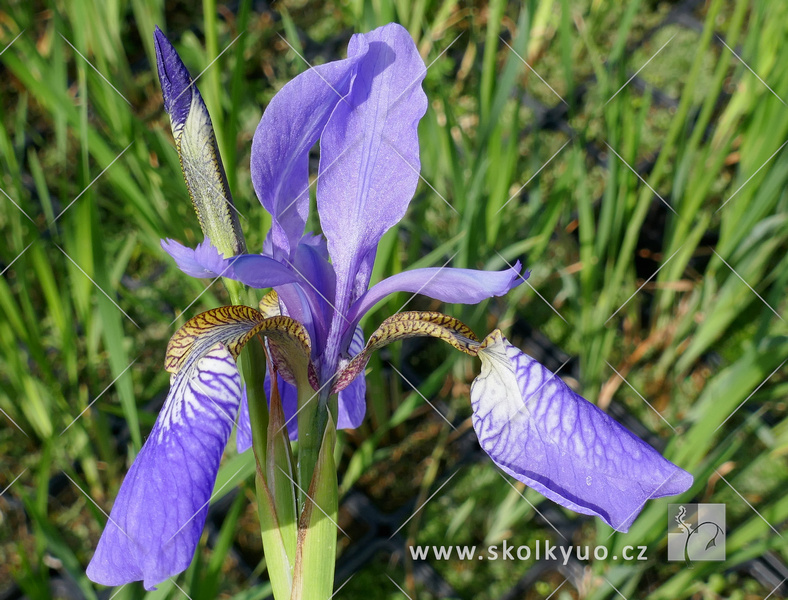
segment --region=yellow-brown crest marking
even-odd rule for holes
[[[332,394],[342,390],[364,369],[372,352],[393,342],[414,337],[434,337],[442,340],[459,350],[471,356],[476,356],[480,342],[472,330],[459,320],[439,312],[408,311],[394,315],[385,320],[370,337],[364,349],[351,360],[339,376],[332,389]]]
[[[267,318],[281,315],[277,291],[272,290],[261,299],[259,303],[259,311]]]
[[[216,308],[202,313],[187,321],[173,336],[168,344],[165,360],[165,370],[174,374],[181,370],[188,360],[201,356],[218,342],[223,343],[234,358],[238,357],[244,345],[255,335],[261,334],[267,337],[277,345],[279,359],[286,363],[286,367],[291,371],[307,367],[310,355],[311,345],[308,333],[302,324],[286,316],[278,316],[267,318],[256,309],[241,305],[235,305]]]

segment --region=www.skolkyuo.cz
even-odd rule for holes
[[[647,546],[624,546],[620,555],[609,555],[608,547],[582,545],[578,546],[570,545],[563,546],[554,544],[547,540],[537,540],[531,545],[511,545],[505,539],[502,545],[491,545],[480,549],[476,546],[410,546],[409,551],[413,560],[426,560],[432,558],[436,560],[503,560],[518,561],[539,560],[562,561],[565,566],[572,557],[582,561],[607,559],[629,561],[645,561],[649,559],[646,555]]]

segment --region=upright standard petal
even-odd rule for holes
[[[317,197],[320,220],[337,276],[336,308],[342,313],[367,288],[377,245],[382,235],[403,217],[416,188],[420,166],[417,126],[427,107],[427,99],[420,85],[426,73],[425,66],[408,32],[400,25],[390,24],[363,35],[352,36],[347,53],[352,57],[366,52],[359,64],[350,92],[344,101],[338,103],[322,135]]]
[[[183,175],[203,232],[225,256],[232,256],[246,252],[245,242],[219,153],[210,116],[204,103],[186,68],[174,48],[157,26],[154,33],[154,41],[165,109],[170,116],[175,143],[180,158]]]
[[[278,258],[291,256],[303,234],[309,206],[308,154],[320,136],[334,108],[348,92],[356,64],[365,55],[363,51],[346,59],[311,68],[289,82],[276,94],[265,111],[254,135],[251,154],[251,171],[254,188],[263,206],[272,216],[272,228],[269,234],[274,257]]]
[[[616,530],[626,532],[649,499],[682,493],[691,487],[693,480],[691,475],[665,459],[656,451],[595,406],[576,394],[560,379],[539,363],[513,346],[496,330],[484,340],[478,351],[482,364],[481,373],[472,386],[473,425],[482,447],[502,470],[556,502],[577,512],[598,516]]]
[[[513,267],[499,272],[454,268],[424,268],[401,272],[385,279],[375,285],[352,306],[348,318],[352,323],[360,318],[376,304],[389,294],[402,291],[421,294],[448,303],[475,304],[494,296],[502,296],[527,278],[529,273],[520,278],[521,265],[519,261]]]
[[[150,435],[124,480],[93,558],[87,569],[87,576],[97,583],[114,586],[138,580],[149,590],[162,581],[186,569],[191,561],[203,528],[222,453],[232,429],[241,396],[240,377],[232,355],[223,344],[217,343],[211,350],[182,369],[174,378],[163,408]]]

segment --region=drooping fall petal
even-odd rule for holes
[[[484,340],[478,352],[483,368],[471,387],[474,426],[481,446],[502,470],[561,505],[577,512],[598,516],[616,530],[626,532],[649,499],[682,493],[692,486],[693,476],[665,459],[656,451],[598,408],[575,393],[558,377],[532,358],[513,346],[496,330]]]
[[[232,429],[241,396],[240,377],[233,357],[223,344],[217,343],[207,354],[180,370],[174,378],[163,408],[149,437],[131,467],[122,485],[95,553],[87,569],[87,575],[96,583],[115,586],[138,580],[149,590],[165,579],[186,569],[191,561],[203,528],[222,453]]]

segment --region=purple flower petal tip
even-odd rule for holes
[[[520,274],[522,266],[518,260],[515,265],[501,271],[489,271],[459,268],[435,267],[416,269],[399,273],[385,279],[373,286],[350,308],[350,320],[358,319],[388,295],[397,292],[418,293],[446,303],[475,304],[492,297],[502,296],[527,279],[530,273]]]
[[[190,75],[175,49],[157,25],[154,32],[154,44],[156,53],[158,70],[164,102],[165,109],[170,116],[175,127],[182,125],[186,120],[191,106],[192,96],[192,89],[196,94],[196,89],[192,84],[192,80]]]
[[[483,369],[472,385],[473,424],[482,447],[501,469],[561,505],[577,512],[599,516],[615,530],[626,532],[649,499],[679,494],[688,490],[693,482],[693,476],[665,459],[656,451],[598,408],[575,393],[560,379],[539,363],[513,346],[497,331],[488,337],[479,353]]]
[[[207,238],[194,249],[186,247],[174,240],[169,239],[161,240],[161,246],[175,261],[179,269],[190,276],[198,278],[213,278],[224,269],[224,260],[215,248]]]
[[[140,580],[148,591],[162,581],[186,569],[191,561],[203,529],[223,450],[230,434],[241,397],[240,376],[232,356],[223,344],[217,343],[212,349],[176,375],[163,408],[150,435],[131,467],[121,487],[94,555],[87,569],[87,576],[96,583],[113,586]]]

